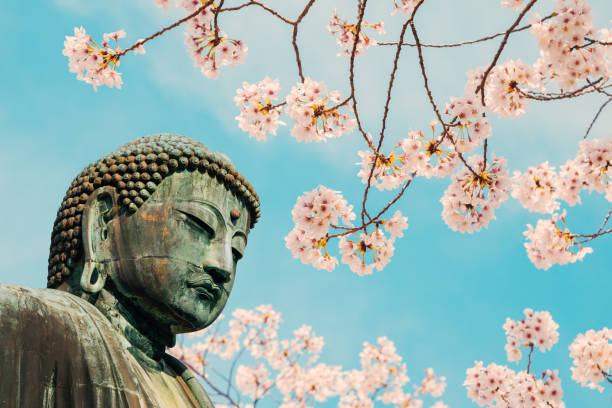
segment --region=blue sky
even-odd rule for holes
[[[168,14],[154,7],[152,0],[90,2],[75,0],[58,0],[32,3],[8,2],[0,15],[2,62],[0,80],[0,209],[4,215],[0,230],[0,282],[44,287],[50,233],[55,214],[70,180],[87,164],[131,139],[151,133],[169,132],[187,135],[228,154],[257,190],[262,200],[263,217],[251,234],[226,311],[269,303],[283,315],[283,335],[306,323],[327,340],[322,361],[356,369],[363,341],[373,342],[383,334],[394,341],[414,382],[430,365],[449,382],[443,400],[454,408],[473,407],[462,384],[474,360],[505,364],[503,321],[508,317],[519,320],[525,307],[549,311],[560,326],[560,339],[550,352],[535,354],[535,370],[560,369],[568,408],[612,406],[612,387],[601,393],[580,387],[571,380],[568,346],[579,332],[610,326],[611,238],[593,241],[594,253],[579,263],[543,271],[534,268],[525,255],[522,232],[539,219],[512,199],[504,203],[487,229],[470,236],[453,232],[442,221],[440,198],[450,181],[417,179],[396,208],[408,217],[409,228],[397,243],[394,258],[384,271],[360,278],[342,266],[330,273],[316,270],[292,258],[282,239],[292,227],[290,212],[298,195],[321,184],[342,192],[352,205],[359,205],[363,192],[356,164],[362,140],[355,133],[323,144],[300,144],[290,137],[286,127],[264,144],[257,142],[238,129],[234,118],[239,112],[231,100],[242,81],[257,82],[267,75],[279,78],[285,93],[298,81],[287,28],[256,9],[221,18],[221,27],[231,36],[245,40],[250,51],[245,65],[225,70],[219,81],[206,80],[192,64],[183,46],[183,33],[180,28],[146,46],[147,54],[122,58],[123,89],[93,89],[68,71],[66,58],[61,54],[65,35],[72,35],[73,27],[83,25],[94,38],[123,27],[127,32],[124,47],[181,17],[177,9]],[[546,160],[556,167],[575,155],[585,129],[603,100],[594,94],[572,102],[532,103],[527,115],[515,120],[493,119],[489,150],[508,159],[511,170],[522,170]],[[517,15],[499,7],[499,0],[428,0],[416,22],[423,42],[449,42],[476,38],[505,29]],[[325,26],[335,6],[346,19],[355,17],[350,0],[317,2],[299,35],[305,74],[347,94],[347,65]],[[387,148],[416,128],[425,129],[433,116],[424,94],[414,49],[404,49],[389,117]],[[426,50],[424,54],[434,95],[439,104],[462,93],[467,70],[489,63],[498,41],[450,50]],[[362,118],[369,132],[377,134],[394,50],[379,47],[360,57],[356,80]],[[611,205],[601,195],[584,193],[582,206],[568,209],[568,225],[575,232],[594,232]],[[512,38],[500,61],[519,58],[532,64],[538,51],[528,31]],[[388,34],[380,40],[395,41],[402,18],[389,16],[392,0],[372,2],[368,21],[385,20]],[[612,6],[610,0],[591,0],[597,26],[610,25]],[[607,110],[592,129],[590,138],[612,137],[612,110]],[[276,0],[265,3],[294,16],[297,2]],[[376,211],[391,195],[376,191],[370,204]],[[554,1],[541,0],[541,14],[546,14]]]

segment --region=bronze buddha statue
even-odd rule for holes
[[[35,289],[11,285],[0,285],[0,407],[212,407],[212,403],[197,379],[181,362],[165,353],[165,349],[174,345],[176,334],[199,330],[211,324],[224,307],[234,282],[237,261],[243,256],[248,234],[260,215],[258,196],[248,182],[238,173],[225,155],[212,152],[200,143],[182,136],[162,134],[144,137],[127,144],[85,168],[72,183],[58,211],[52,234],[47,289]]]

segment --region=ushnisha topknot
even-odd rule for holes
[[[245,202],[250,214],[250,229],[260,217],[260,204],[258,196],[254,189],[234,167],[230,160],[223,153],[210,151],[205,145],[187,137],[173,134],[156,134],[142,137],[128,143],[86,167],[73,181],[67,191],[58,210],[51,237],[50,253],[48,263],[48,276],[47,287],[54,288],[60,285],[72,272],[72,265],[77,264],[82,255],[81,215],[90,194],[100,187],[111,186],[117,190],[122,211],[128,215],[135,213],[157,188],[164,178],[178,171],[197,171],[208,174],[227,186],[234,194]]]

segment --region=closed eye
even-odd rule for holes
[[[194,225],[199,229],[208,233],[211,238],[213,238],[215,234],[213,228],[204,221],[197,217],[187,212],[180,210],[177,209],[178,212],[184,215],[190,224]]]

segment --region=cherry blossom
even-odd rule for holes
[[[218,79],[221,72],[219,67],[230,65],[234,67],[245,62],[248,48],[242,41],[228,38],[224,32],[214,25],[214,13],[216,6],[214,3],[186,22],[187,31],[185,34],[185,44],[190,55],[194,62],[194,66],[199,67],[205,76],[212,79]],[[195,11],[201,4],[198,2],[184,0],[178,5],[190,12]]]
[[[555,79],[560,89],[571,90],[576,88],[581,80],[603,76],[608,76],[610,68],[610,62],[607,58],[608,51],[605,46],[595,43],[582,47],[586,37],[594,36],[597,31],[593,25],[593,18],[591,14],[591,9],[586,0],[559,0],[554,10],[556,14],[553,20],[542,21],[538,15],[533,16],[531,31],[533,35],[538,41],[540,49],[540,59],[536,62],[535,67],[542,79]],[[606,35],[602,30],[601,35]]]
[[[472,152],[476,146],[480,146],[485,139],[492,135],[492,131],[489,122],[483,114],[484,110],[479,98],[473,93],[469,93],[459,98],[450,97],[450,103],[446,104],[445,114],[449,115],[458,123],[450,130],[450,134],[453,148],[459,153],[464,154]]]
[[[374,345],[364,341],[360,359],[360,368],[348,370],[317,361],[324,344],[323,338],[316,335],[310,326],[304,325],[293,331],[293,338],[280,339],[278,334],[281,315],[268,305],[260,305],[253,310],[237,309],[232,313],[232,318],[228,323],[229,331],[220,333],[217,321],[209,328],[188,336],[193,341],[203,337],[203,341],[187,346],[180,344],[169,350],[171,354],[182,360],[208,384],[212,386],[218,396],[228,401],[230,406],[250,407],[259,400],[273,393],[276,400],[282,402],[280,406],[286,408],[310,407],[315,402],[324,402],[333,397],[339,397],[338,407],[374,406],[374,401],[406,407],[423,408],[422,395],[440,396],[445,388],[445,378],[436,376],[432,368],[425,370],[425,377],[413,393],[406,392],[406,385],[410,380],[406,373],[406,366],[391,340],[385,337],[379,337]],[[212,377],[207,368],[212,356],[222,356],[223,350],[209,345],[222,344],[230,337],[240,346],[230,354],[234,359],[232,363],[237,369],[234,377],[233,368],[227,378],[228,384],[221,387],[212,383],[220,378],[217,371]],[[230,389],[234,388],[252,401],[239,404],[221,389]],[[251,364],[238,364],[245,351],[253,359]],[[433,407],[443,408],[447,406],[438,401]],[[221,403],[214,406],[226,406]]]
[[[560,171],[557,186],[558,189],[556,195],[561,199],[567,202],[571,206],[581,203],[580,192],[585,183],[583,171],[583,168],[575,158],[567,161],[564,165],[560,167]]]
[[[412,171],[419,175],[427,178],[436,177],[445,177],[452,173],[459,163],[453,147],[446,144],[443,145],[435,136],[435,128],[438,122],[432,121],[430,125],[433,133],[432,138],[428,138],[420,131],[412,131],[407,138],[400,141],[400,145],[404,151],[403,157],[404,163],[404,177],[410,178],[406,174],[411,175]]]
[[[463,385],[467,388],[468,397],[480,406],[507,408],[525,407],[534,408],[564,408],[561,380],[558,374],[558,370],[545,370],[540,379],[527,371],[521,371],[517,372],[505,366],[492,363],[485,367],[482,361],[475,361],[475,365],[466,370],[466,379]]]
[[[272,104],[272,101],[279,99],[280,88],[278,79],[271,80],[267,77],[255,85],[244,82],[242,88],[237,90],[234,99],[235,104],[240,107],[240,115],[236,116],[240,129],[249,133],[249,137],[254,137],[259,141],[266,140],[266,134],[270,133],[275,136],[279,125],[285,125],[285,123],[279,120],[281,114],[281,110],[280,106]]]
[[[398,12],[403,14],[404,15],[409,15],[414,11],[415,7],[419,4],[420,0],[394,0],[394,5],[395,7],[392,13],[392,15],[394,15],[398,13]]]
[[[154,3],[156,7],[163,8],[164,12],[168,12],[172,4],[172,0],[154,0]]]
[[[390,189],[394,189],[400,186],[411,178],[411,174],[409,174],[404,166],[406,162],[405,153],[396,153],[396,150],[403,145],[398,144],[390,154],[386,156],[381,154],[377,155],[370,151],[358,151],[358,154],[361,158],[361,168],[358,173],[358,177],[361,177],[362,183],[367,184],[372,171],[372,178],[369,183],[380,190]],[[375,163],[373,173],[371,168],[374,162]]]
[[[612,137],[601,140],[597,139],[581,141],[579,144],[579,151],[576,159],[579,170],[583,177],[583,182],[590,191],[594,190],[600,193],[604,193],[607,200],[612,202]]]
[[[269,378],[270,374],[263,364],[255,364],[255,367],[240,365],[237,370],[236,375],[236,385],[240,391],[251,398],[256,400],[261,398],[268,389],[273,385],[273,381]]]
[[[352,51],[357,30],[356,24],[351,24],[339,17],[335,9],[327,27],[332,37],[338,33],[337,44],[344,48],[343,52],[339,53],[338,56],[344,55],[350,58]],[[361,28],[355,52],[356,55],[362,54],[368,48],[377,44],[377,41],[365,34],[365,28],[371,28],[381,35],[385,34],[384,26],[384,22],[370,23],[363,21],[361,24]]]
[[[390,233],[393,238],[398,238],[403,237],[403,230],[408,228],[407,220],[408,218],[403,216],[398,209],[391,218],[381,221],[385,229]]]
[[[530,211],[542,213],[551,213],[559,209],[559,204],[556,199],[559,181],[554,167],[550,166],[547,161],[537,166],[530,166],[527,172],[522,174],[516,170],[513,177],[513,184],[512,197],[518,199],[523,207]]]
[[[525,318],[519,321],[514,321],[508,318],[503,326],[507,337],[507,342],[505,348],[507,353],[508,361],[518,361],[522,359],[521,347],[539,347],[540,351],[550,350],[553,345],[557,343],[559,336],[558,330],[559,325],[553,321],[549,312],[545,311],[535,311],[528,308],[523,311]]]
[[[599,331],[589,330],[585,333],[577,336],[569,347],[570,353],[570,358],[573,358],[573,367],[570,368],[572,372],[572,379],[582,385],[602,392],[603,388],[599,382],[612,380],[612,330],[605,327]]]
[[[83,81],[92,85],[95,91],[98,86],[105,85],[113,87],[121,88],[122,82],[121,74],[115,70],[119,63],[120,54],[122,50],[118,46],[118,40],[126,35],[125,31],[121,30],[111,33],[105,33],[103,42],[99,45],[88,35],[83,27],[78,28],[74,28],[74,36],[66,36],[62,53],[69,58],[69,71],[77,74],[77,79]],[[110,39],[114,40],[117,47],[113,49],[109,44]]]
[[[485,102],[487,110],[491,111],[501,117],[509,116],[516,117],[525,113],[527,98],[520,88],[535,88],[540,89],[542,85],[538,82],[535,70],[529,65],[524,63],[520,60],[511,60],[503,64],[497,66],[492,70],[487,79],[485,85]]]
[[[494,218],[494,211],[502,202],[506,200],[511,186],[505,159],[501,158],[491,157],[485,168],[482,156],[476,155],[470,157],[467,161],[475,173],[466,168],[460,169],[452,178],[452,182],[445,192],[441,200],[443,206],[442,217],[447,224],[452,230],[471,233],[487,226],[490,220]]]
[[[562,214],[553,213],[551,219],[543,220],[538,220],[535,228],[528,224],[528,230],[523,233],[527,238],[528,242],[525,243],[528,257],[537,268],[546,270],[557,263],[561,265],[572,263],[583,259],[586,254],[594,252],[591,247],[583,247],[575,242],[575,238],[565,226],[565,219],[566,211],[564,210]],[[561,226],[556,225],[560,220],[563,225]]]
[[[286,99],[286,113],[294,120],[295,124],[290,134],[299,141],[309,142],[314,141],[318,142],[325,141],[329,138],[338,137],[345,133],[350,133],[356,125],[356,121],[348,115],[337,111],[340,107],[336,105],[328,106],[328,103],[336,104],[340,102],[340,94],[337,90],[328,93],[324,81],[318,82],[306,78],[303,83],[299,83],[293,87]]]
[[[324,269],[331,271],[338,263],[336,258],[331,256],[327,251],[327,235],[331,225],[337,225],[340,221],[349,226],[356,217],[352,210],[352,206],[344,199],[340,193],[320,185],[317,189],[307,192],[297,200],[292,212],[295,228],[285,237],[286,245],[291,251],[293,256],[300,259],[304,263],[310,263],[318,269]]]
[[[524,5],[524,0],[502,0],[501,2],[501,6],[506,8],[510,8],[516,11],[523,9]]]
[[[311,238],[322,238],[326,235],[331,224],[337,224],[340,219],[347,225],[351,225],[351,221],[355,219],[355,215],[352,210],[352,205],[348,205],[348,203],[339,192],[330,189],[324,186],[319,186],[318,188],[306,193],[297,200],[292,212],[293,220],[296,226],[304,230]]]
[[[434,368],[429,368],[425,370],[426,377],[422,381],[419,387],[415,387],[416,393],[425,394],[430,394],[435,397],[438,397],[442,395],[446,387],[446,377],[437,377],[434,372]]]
[[[374,268],[380,271],[389,263],[394,251],[394,238],[387,238],[379,228],[368,234],[362,232],[349,237],[341,237],[338,245],[342,256],[342,263],[347,264],[351,270],[360,276],[372,274]]]

